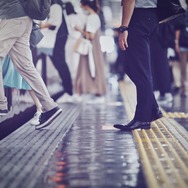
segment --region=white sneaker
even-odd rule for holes
[[[104,104],[106,101],[104,96],[100,96],[102,97],[96,97],[96,101],[95,99],[96,104]]]
[[[173,103],[173,97],[171,93],[167,93],[163,96],[159,96],[157,100],[157,103],[162,106],[165,107],[170,107],[168,108],[172,107]]]
[[[73,100],[75,103],[79,103],[83,102],[83,100],[82,96],[78,95],[79,94],[74,94],[73,96]]]
[[[64,93],[62,97],[61,95],[60,99],[59,97],[56,102],[59,103],[72,103],[73,101],[73,100],[72,96],[66,93]]]
[[[40,123],[39,120],[41,114],[42,113],[38,111],[33,115],[35,116],[31,119],[30,124],[33,125],[38,125]]]
[[[165,95],[166,99],[168,102],[172,102],[173,101],[173,97],[171,93],[166,93]]]
[[[173,101],[173,97],[171,93],[167,93],[163,96],[159,96],[157,100],[159,103],[168,103]]]
[[[96,97],[92,100],[87,101],[87,104],[104,104],[106,101],[104,96],[100,96]]]

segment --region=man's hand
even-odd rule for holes
[[[128,47],[127,39],[128,35],[128,31],[124,31],[124,32],[119,34],[119,46],[121,50],[126,50]]]

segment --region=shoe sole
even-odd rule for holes
[[[8,114],[9,113],[0,113],[0,116],[4,116]]]
[[[37,123],[30,122],[31,126],[35,126],[39,124],[39,122]]]
[[[36,124],[35,129],[36,130],[38,130],[48,126],[61,114],[62,110],[63,109],[59,109],[56,113],[52,114],[54,115],[50,117],[52,118],[50,118],[44,123],[37,126]]]
[[[152,127],[150,125],[146,125],[138,127],[133,128],[131,129],[132,128],[127,128],[123,126],[118,125],[114,125],[114,128],[116,128],[122,131],[125,131],[129,132],[135,130],[139,130],[146,129],[144,130],[149,129]]]

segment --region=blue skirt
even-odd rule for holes
[[[29,85],[21,76],[17,71],[14,66],[9,56],[6,56],[3,61],[2,63],[2,67],[3,77],[4,87],[16,88],[17,89],[31,90],[31,87]]]

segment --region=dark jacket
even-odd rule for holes
[[[0,19],[7,19],[16,18],[20,17],[27,16],[20,2],[20,0],[0,0]]]

